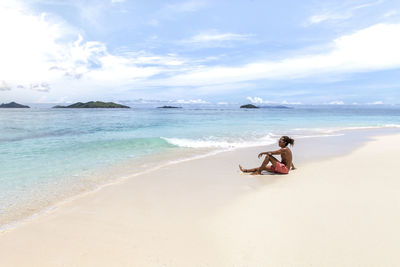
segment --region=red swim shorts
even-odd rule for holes
[[[283,164],[279,162],[276,162],[275,165],[276,166],[271,169],[276,173],[284,174],[288,174],[289,172],[288,168]]]

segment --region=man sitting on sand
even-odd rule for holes
[[[244,169],[240,164],[239,167],[242,172],[249,172],[256,175],[260,174],[264,170],[271,172],[283,174],[288,174],[290,169],[294,170],[295,168],[292,162],[292,153],[288,146],[289,143],[292,147],[295,141],[287,136],[282,136],[279,140],[279,145],[281,149],[275,151],[263,152],[258,155],[258,158],[262,157],[262,155],[266,155],[264,160],[260,167],[251,169]],[[281,161],[277,160],[273,155],[281,155]],[[269,162],[272,165],[267,166]]]

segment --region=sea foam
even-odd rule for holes
[[[267,135],[260,138],[251,138],[247,139],[243,138],[214,138],[212,137],[199,139],[177,138],[172,138],[160,137],[165,140],[169,143],[176,146],[180,147],[193,148],[210,148],[229,149],[249,147],[268,145],[276,143],[276,139],[272,133]]]

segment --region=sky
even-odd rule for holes
[[[270,103],[289,104],[400,104],[400,0],[351,0],[347,1],[287,0],[218,0],[149,1],[131,0],[1,0],[0,5],[0,102],[41,103],[61,103],[84,102],[94,100],[119,102],[160,100],[181,103],[247,103],[266,104]]]

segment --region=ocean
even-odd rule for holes
[[[237,148],[275,144],[281,135],[288,135],[298,139],[316,136],[342,135],[346,129],[350,130],[376,128],[400,128],[400,106],[368,105],[326,105],[318,106],[294,105],[287,109],[277,108],[240,109],[238,105],[185,105],[180,109],[159,109],[152,105],[140,104],[128,109],[59,109],[43,108],[21,109],[0,109],[0,229],[8,227],[14,223],[46,209],[56,203],[83,192],[89,191],[107,183],[179,161]]]

